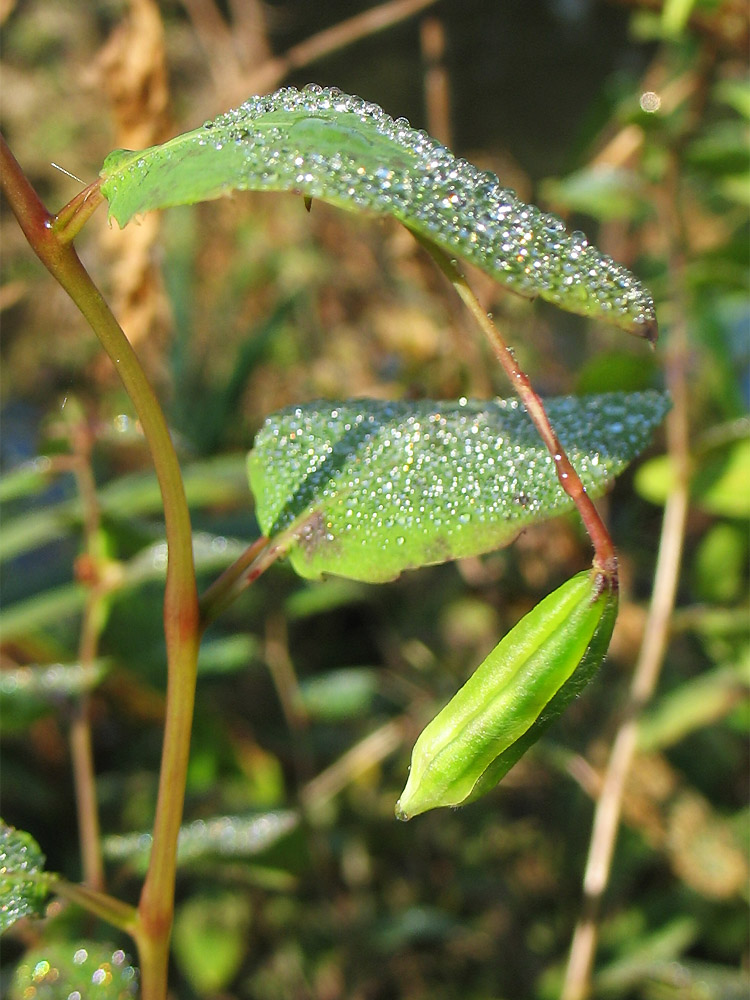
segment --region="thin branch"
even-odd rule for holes
[[[414,15],[434,4],[437,0],[388,0],[388,1],[323,30],[262,65],[254,72],[244,76],[238,86],[243,91],[231,95],[231,99],[242,99],[251,93],[265,93],[275,88],[288,74],[375,33],[386,29],[397,23]]]
[[[306,529],[312,519],[318,516],[317,511],[310,511],[302,515],[284,530],[272,538],[262,536],[254,541],[208,588],[200,598],[199,604],[201,620],[201,631],[217,618],[219,614],[234,602],[242,591],[253,583],[278,559],[284,556],[293,540]]]
[[[420,44],[424,68],[424,86],[427,126],[428,132],[448,148],[452,145],[450,82],[445,60],[446,36],[444,23],[438,16],[428,15],[420,20]]]
[[[689,405],[686,370],[688,346],[684,297],[684,271],[682,227],[678,206],[679,200],[678,162],[673,155],[669,188],[671,201],[664,213],[671,238],[670,271],[672,277],[675,318],[667,344],[666,361],[666,381],[673,400],[673,408],[667,418],[667,445],[675,470],[674,485],[665,507],[651,602],[645,626],[644,639],[635,668],[623,722],[615,737],[596,808],[583,884],[584,896],[582,911],[574,932],[561,1000],[585,1000],[590,994],[602,901],[609,879],[621,814],[626,782],[636,750],[640,716],[654,693],[667,648],[678,583],[689,502]]]
[[[653,595],[645,628],[645,638],[634,674],[628,703],[625,710],[626,718],[619,730],[613,744],[600,796],[597,803],[584,879],[584,904],[573,937],[562,1000],[584,1000],[588,995],[598,935],[599,917],[603,895],[608,882],[620,818],[626,781],[636,749],[640,716],[655,687],[666,649],[679,572],[680,560],[687,510],[687,491],[677,487],[671,494],[665,509]]]
[[[243,71],[242,62],[234,46],[233,33],[213,0],[182,0],[198,39],[205,53],[214,84],[218,91],[237,87]]]
[[[301,791],[300,797],[305,810],[313,810],[327,803],[356,778],[365,773],[401,746],[404,742],[405,722],[403,718],[397,718],[386,723],[371,733],[349,750],[333,764],[309,782]]]
[[[138,923],[138,912],[134,907],[104,893],[68,881],[60,877],[43,873],[34,880],[46,884],[50,891],[72,902],[103,920],[135,937],[137,933]]]
[[[531,385],[527,376],[518,365],[513,354],[495,324],[482,307],[473,291],[455,263],[441,250],[415,233],[414,236],[433,258],[441,270],[451,282],[489,341],[495,354],[512,385],[525,407],[534,425],[553,459],[555,470],[561,487],[574,503],[594,546],[594,565],[612,587],[617,587],[617,558],[611,537],[577,472],[568,458],[556,433],[550,423],[541,399]]]
[[[238,583],[254,562],[267,547],[270,543],[270,539],[261,536],[249,545],[241,555],[229,566],[222,573],[208,588],[201,596],[199,603],[203,628],[211,623],[230,602],[226,598],[227,593],[234,591]]]
[[[113,362],[134,407],[148,442],[162,496],[169,556],[164,599],[164,629],[167,653],[167,706],[152,852],[139,906],[140,921],[137,932],[144,1000],[161,1000],[165,992],[169,937],[173,916],[177,842],[183,809],[195,691],[200,626],[190,518],[180,467],[163,412],[133,348],[70,243],[63,242],[53,227],[53,220],[0,135],[0,178],[3,190],[32,249],[78,307]]]

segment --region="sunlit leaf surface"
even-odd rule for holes
[[[43,871],[45,859],[36,841],[27,833],[8,826],[0,820],[0,932],[4,931],[20,919],[27,916],[41,916],[47,892],[46,886],[33,877]]]
[[[115,150],[106,159],[101,172],[102,190],[109,203],[110,216],[123,226],[137,213],[210,199],[239,190],[292,191],[351,210],[391,215],[449,254],[469,261],[524,296],[540,296],[567,310],[609,321],[633,333],[655,338],[656,324],[652,297],[630,272],[588,244],[582,232],[567,233],[560,219],[521,202],[513,191],[503,188],[497,176],[477,169],[401,118],[395,121],[378,106],[334,89],[312,85],[301,91],[288,87],[268,96],[250,98],[239,107],[165,143],[142,151]]]
[[[300,527],[288,553],[296,571],[306,578],[328,573],[373,583],[393,579],[403,570],[486,552],[511,541],[524,526],[570,509],[573,505],[559,485],[553,463],[522,405],[515,400],[391,402],[361,400],[316,402],[283,410],[267,419],[248,458],[249,478],[262,531],[272,538],[299,522]],[[630,394],[614,393],[582,398],[565,397],[546,401],[549,417],[589,492],[595,496],[645,447],[669,406],[665,396],[656,392]]]

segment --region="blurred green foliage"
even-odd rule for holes
[[[622,613],[602,682],[593,686],[492,796],[465,809],[397,825],[392,812],[416,734],[516,619],[591,556],[574,521],[531,528],[507,551],[405,575],[387,587],[299,580],[283,563],[264,576],[211,628],[203,650],[185,820],[193,834],[228,816],[224,837],[284,814],[295,821],[246,855],[211,849],[181,869],[173,975],[179,997],[445,1000],[556,996],[581,897],[581,873],[593,811],[577,755],[601,766],[640,642],[669,472],[663,440],[639,474],[618,482],[608,508],[626,582]],[[524,197],[545,204],[642,277],[655,293],[665,344],[677,323],[687,323],[694,490],[675,620],[660,691],[642,726],[602,929],[594,995],[628,1000],[739,997],[747,993],[748,582],[746,512],[748,373],[748,223],[746,178],[750,100],[745,74],[745,16],[735,3],[649,4],[443,2],[434,7],[446,26],[456,151],[496,171]],[[163,275],[142,292],[150,333],[137,341],[178,439],[193,512],[202,584],[207,584],[257,532],[243,475],[244,455],[267,412],[320,397],[481,397],[507,392],[486,351],[406,232],[286,197],[249,196],[166,214],[145,259]],[[106,663],[90,692],[102,830],[111,839],[151,826],[163,710],[162,529],[155,483],[127,400],[77,314],[31,256],[15,223],[3,214],[3,467],[3,670],[70,670],[75,682],[3,702],[3,806],[6,819],[38,840],[53,871],[81,875],[67,737],[77,682],[80,611],[88,591],[81,550],[82,505],[67,463],[74,450],[61,407],[75,396],[94,444],[91,459],[102,513],[98,538],[110,572],[99,646]],[[51,208],[67,202],[78,186],[48,165],[51,158],[88,181],[119,140],[101,83],[109,71],[94,58],[126,13],[121,4],[26,1],[4,19],[3,131]],[[546,394],[659,386],[661,360],[622,336],[504,294],[479,278],[482,301],[508,328],[520,362]],[[409,22],[333,55],[289,81],[339,85],[425,127],[417,27]],[[175,134],[230,105],[195,25],[178,4],[163,5]],[[109,233],[102,212],[80,236],[80,252],[126,321],[136,315],[127,297],[126,234]],[[79,913],[54,904],[45,923],[3,936],[0,993],[30,940],[70,956],[93,931]],[[269,19],[275,51],[352,12],[355,5],[295,2]],[[106,862],[111,890],[134,902],[139,886],[136,856],[123,851]],[[659,111],[641,110],[642,93],[661,94]]]

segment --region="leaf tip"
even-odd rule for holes
[[[658,341],[659,335],[658,323],[655,317],[653,317],[645,322],[638,331],[638,334],[648,341],[648,342],[653,349]]]
[[[398,821],[402,822],[406,822],[413,817],[403,808],[401,799],[400,797],[395,806],[395,816]]]

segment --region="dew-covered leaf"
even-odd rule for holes
[[[571,509],[572,503],[559,485],[551,459],[522,405],[517,400],[392,402],[351,400],[343,402],[316,402],[283,410],[267,418],[248,458],[248,474],[261,530],[269,537],[294,532],[287,546],[294,569],[303,577],[314,578],[327,573],[367,582],[391,580],[404,570],[487,552],[511,541],[524,526]],[[666,396],[652,391],[633,394],[612,393],[580,399],[569,397],[547,400],[547,411],[563,445],[592,497],[602,494],[611,480],[645,447],[669,406]]]
[[[370,710],[379,689],[378,672],[372,669],[360,667],[349,667],[335,670],[303,680],[300,685],[300,694],[303,706],[309,716],[317,721],[336,722],[345,721],[366,715]]]
[[[657,326],[651,296],[631,273],[588,244],[582,233],[567,233],[561,220],[523,203],[492,174],[479,170],[400,118],[395,121],[379,107],[334,89],[311,86],[301,90],[287,87],[269,96],[251,97],[243,105],[161,145],[140,151],[116,150],[104,160],[101,189],[109,203],[109,213],[122,227],[137,213],[215,198],[237,190],[291,191],[350,210],[390,215],[449,254],[469,261],[522,295],[542,297],[567,310],[609,321],[631,332],[654,339]]]
[[[58,710],[68,699],[75,699],[96,687],[107,673],[108,665],[105,661],[99,660],[91,664],[63,663],[36,665],[28,665],[0,671],[0,714],[6,734],[26,728],[35,719],[48,712]]]
[[[99,942],[81,941],[76,943],[52,942],[27,952],[17,968],[9,993],[9,1000],[60,1000],[64,998],[95,998],[99,1000],[124,1000],[138,995],[138,971],[127,954],[119,948]]]
[[[41,916],[48,889],[43,879],[36,877],[43,873],[45,858],[35,840],[28,833],[14,829],[0,820],[0,932],[5,931],[21,918],[28,916]]]
[[[71,583],[34,594],[28,598],[10,603],[0,611],[0,630],[6,639],[24,634],[32,630],[45,628],[65,618],[81,613],[89,592],[85,584]],[[111,596],[117,597],[154,579],[162,579],[166,572],[168,551],[166,541],[160,541],[144,548],[126,563],[119,564],[116,581],[112,573]],[[245,550],[247,542],[197,531],[193,536],[194,565],[199,572],[214,571],[229,564]],[[240,499],[239,491],[234,499]]]
[[[104,661],[100,660],[87,665],[76,663],[44,665],[28,665],[14,669],[0,671],[0,699],[7,701],[31,699],[54,701],[64,698],[76,697],[96,687],[106,674],[108,667]]]
[[[0,477],[0,502],[6,502],[35,495],[44,490],[49,484],[52,463],[49,457],[42,456],[23,463],[16,468]]]
[[[213,856],[228,858],[251,857],[263,852],[296,828],[299,823],[299,815],[291,810],[270,810],[247,816],[220,816],[192,822],[180,828],[178,844],[178,864],[185,864]],[[149,860],[151,845],[151,835],[146,833],[135,833],[126,835],[113,835],[104,839],[103,848],[105,857],[112,861],[127,862],[140,871],[145,871]]]

